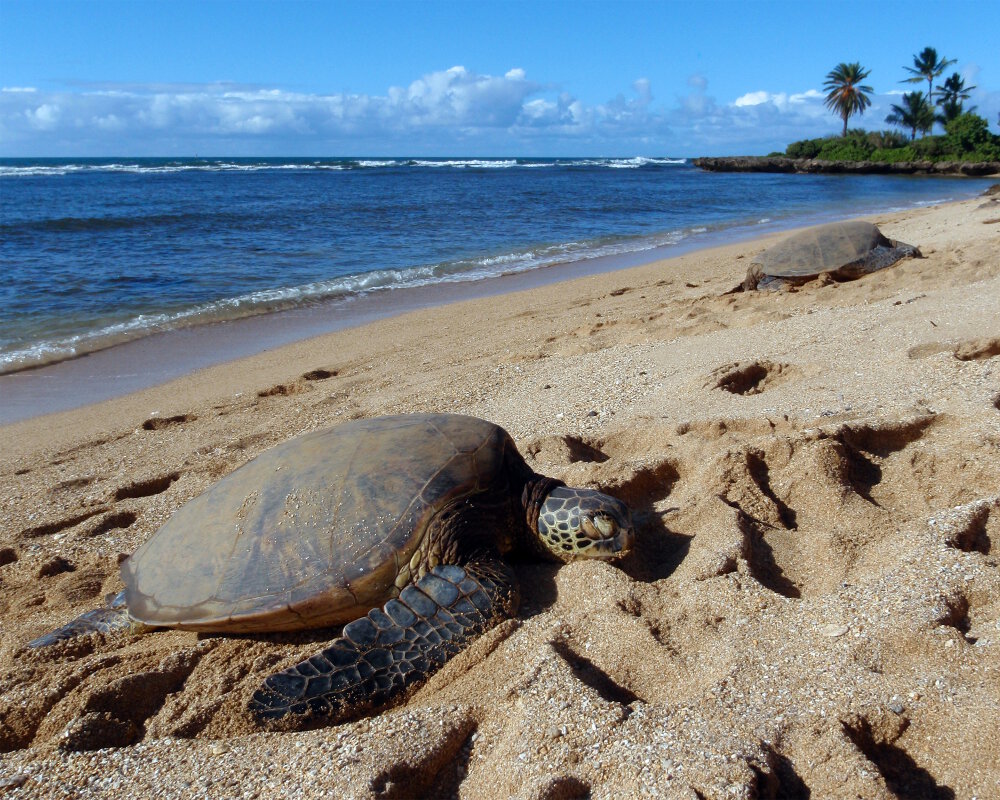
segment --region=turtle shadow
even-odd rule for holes
[[[674,532],[664,522],[661,514],[651,509],[637,509],[633,514],[636,530],[635,543],[630,554],[612,563],[634,581],[650,583],[670,576],[683,561],[689,552],[692,536]],[[557,599],[556,577],[563,564],[553,562],[515,561],[513,565],[520,585],[521,601],[518,616],[524,620],[543,613],[554,605]]]
[[[527,619],[543,613],[554,605],[557,598],[556,575],[563,565],[555,562],[515,561],[513,565],[520,587],[521,600],[517,615],[520,619]]]
[[[664,521],[662,514],[651,509],[635,510],[633,517],[636,523],[636,536],[633,550],[618,563],[618,567],[635,581],[650,583],[670,576],[677,569],[687,556],[693,536],[678,533],[670,529]]]

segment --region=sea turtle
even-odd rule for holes
[[[906,257],[921,257],[919,249],[914,246],[886,238],[874,224],[861,221],[832,223],[807,229],[793,235],[758,255],[752,261],[742,285],[743,290],[762,289],[778,289],[807,282],[822,273],[828,273],[836,281],[850,280],[887,267]]]
[[[580,557],[614,558],[628,551],[634,538],[630,512],[623,502],[594,490],[572,488],[531,471],[505,430],[485,420],[453,414],[412,414],[360,420],[302,435],[261,454],[182,507],[120,567],[125,589],[101,607],[30,643],[34,648],[86,633],[168,627],[225,633],[288,631],[345,624],[339,637],[313,657],[269,677],[251,698],[250,711],[260,720],[299,713],[342,718],[364,707],[383,704],[433,672],[483,631],[516,611],[519,598],[515,575],[502,557],[513,550],[564,561]]]

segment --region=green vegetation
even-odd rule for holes
[[[922,92],[911,92],[903,95],[903,105],[892,104],[892,114],[886,117],[885,121],[901,127],[911,129],[911,141],[915,139],[918,130],[923,134],[928,133],[932,128],[935,121],[935,114],[933,108]]]
[[[795,141],[787,147],[784,155],[793,158],[807,158],[834,161],[869,161],[891,163],[911,161],[952,161],[967,162],[1000,161],[1000,138],[989,131],[985,119],[971,112],[965,112],[946,124],[946,134],[939,136],[928,136],[912,140],[898,131],[867,132],[860,129],[852,129],[845,135]]]
[[[843,120],[843,133],[839,136],[801,140],[788,145],[784,154],[771,154],[830,161],[868,161],[892,163],[910,161],[956,161],[963,162],[1000,161],[1000,137],[989,132],[987,120],[975,114],[975,105],[967,109],[963,106],[976,86],[967,86],[959,73],[955,72],[937,87],[935,83],[956,60],[939,57],[935,47],[926,47],[913,57],[913,67],[903,67],[911,75],[901,82],[920,83],[927,82],[927,92],[915,91],[904,94],[899,105],[894,104],[885,121],[906,131],[908,136],[896,131],[867,132],[860,129],[848,130],[848,119],[855,114],[862,114],[871,103],[869,96],[874,90],[861,82],[871,73],[858,62],[838,64],[825,78],[826,106]],[[930,135],[936,122],[945,127],[944,135]]]

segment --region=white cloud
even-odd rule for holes
[[[818,90],[810,89],[804,92],[793,94],[789,96],[789,101],[792,103],[802,103],[817,99],[824,99],[825,97],[824,93]]]
[[[11,93],[32,93],[37,92],[37,89],[33,87],[0,87],[0,92]]]
[[[89,154],[166,155],[196,152],[227,154],[451,154],[457,152],[528,154],[688,155],[769,152],[797,139],[837,133],[841,122],[825,108],[821,91],[749,91],[730,101],[718,102],[709,94],[706,76],[695,73],[686,80],[688,91],[666,101],[658,100],[651,81],[639,77],[628,90],[602,103],[587,103],[570,93],[530,79],[522,68],[512,68],[502,75],[480,74],[461,65],[424,75],[404,86],[389,87],[383,94],[307,93],[278,88],[227,83],[193,84],[91,84],[65,91],[5,89],[0,95],[0,155]],[[873,107],[856,124],[880,128],[893,98],[887,94],[873,97]],[[979,89],[973,97],[983,113],[996,105],[995,94]]]
[[[60,109],[59,105],[50,103],[44,103],[34,108],[25,110],[25,116],[30,127],[37,130],[51,130],[55,128],[60,118]]]
[[[767,102],[771,102],[773,95],[765,91],[759,91],[746,94],[736,99],[733,104],[736,107],[741,107],[758,105]]]
[[[794,93],[779,92],[773,93],[761,90],[747,93],[739,97],[731,104],[735,107],[742,108],[769,104],[783,111],[789,110],[794,106],[798,106],[800,111],[810,107],[815,108],[823,107],[821,102],[825,96],[821,91],[810,89],[804,92]]]

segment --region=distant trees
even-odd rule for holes
[[[974,153],[976,157],[982,160],[995,160],[1000,159],[1000,137],[994,135],[989,132],[987,120],[982,117],[971,112],[966,112],[947,123],[945,141],[946,147],[953,152],[962,153]]]
[[[920,91],[905,93],[902,97],[902,105],[892,104],[892,112],[884,120],[889,123],[911,131],[911,141],[915,140],[918,131],[924,134],[931,130],[935,121],[935,114],[932,106]]]
[[[947,127],[947,124],[965,112],[964,101],[969,99],[971,91],[978,87],[974,86],[965,87],[964,79],[955,71],[945,82],[941,88],[941,95],[937,102],[943,112],[936,119]],[[967,110],[971,113],[976,107],[972,106]]]
[[[886,117],[886,122],[911,130],[911,140],[915,139],[917,130],[925,136],[932,131],[935,122],[940,122],[944,127],[965,113],[964,101],[969,99],[971,90],[976,86],[965,87],[964,79],[956,71],[938,88],[940,95],[935,103],[934,94],[934,83],[955,60],[939,57],[935,48],[928,46],[913,57],[913,67],[903,66],[912,75],[901,82],[920,83],[926,80],[928,85],[926,98],[921,91],[904,94],[902,106],[893,105],[891,114]],[[941,113],[934,113],[935,105],[940,107]]]
[[[847,137],[848,118],[856,113],[861,115],[871,103],[869,96],[873,91],[872,87],[860,83],[870,74],[870,70],[865,70],[859,62],[847,63],[842,62],[828,74],[824,87],[828,92],[825,102],[826,106],[843,119],[843,131],[842,136]]]
[[[928,46],[923,49],[920,53],[913,56],[914,67],[904,67],[912,76],[901,82],[919,83],[926,79],[928,83],[927,101],[933,106],[933,81],[942,75],[947,67],[955,63],[954,59],[939,58],[936,49]]]
[[[784,154],[788,157],[814,159],[821,161],[866,161],[890,163],[909,161],[956,161],[965,162],[1000,161],[1000,137],[991,133],[987,120],[973,113],[975,106],[965,106],[976,86],[967,86],[961,74],[955,71],[940,84],[935,84],[955,60],[939,56],[935,48],[926,47],[913,57],[913,67],[903,67],[911,76],[904,82],[919,83],[927,82],[927,93],[917,90],[904,93],[899,104],[893,104],[885,121],[906,131],[909,136],[895,130],[867,132],[862,129],[848,130],[848,119],[870,107],[873,89],[863,83],[870,73],[859,62],[841,63],[828,73],[824,85],[826,106],[844,121],[841,136],[801,140],[788,145]],[[944,125],[945,135],[928,136],[937,121]]]

